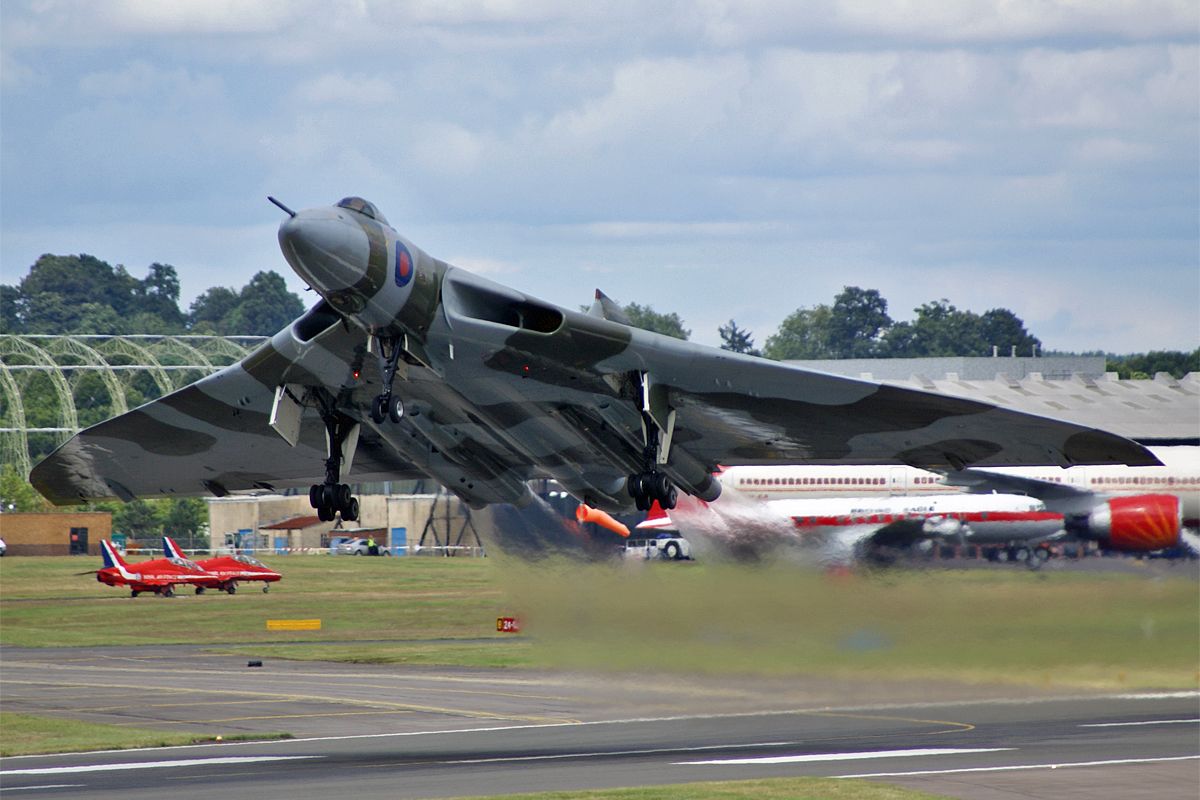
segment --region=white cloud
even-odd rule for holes
[[[397,93],[391,82],[384,78],[361,75],[346,75],[338,73],[329,73],[298,83],[292,91],[293,98],[297,103],[321,106],[354,106],[376,108],[383,104],[394,103],[397,99]]]

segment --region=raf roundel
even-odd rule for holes
[[[405,245],[401,241],[396,241],[395,268],[395,282],[398,287],[405,287],[411,280],[414,273],[414,266],[411,254]]]

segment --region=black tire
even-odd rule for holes
[[[353,499],[350,486],[346,484],[337,484],[335,494],[336,502],[331,505],[342,511],[347,509],[351,500]]]
[[[651,482],[652,484],[650,494],[664,506],[667,500],[669,492],[674,488],[668,476],[662,473],[654,473]]]
[[[195,589],[195,594],[197,595],[201,595],[205,593],[205,587],[201,586],[196,586]]]
[[[664,549],[664,556],[669,559],[676,560],[681,559],[681,549],[677,542],[669,542]]]
[[[167,586],[162,590],[161,595],[164,597],[173,597],[175,593],[172,586]]]
[[[349,522],[357,521],[359,519],[360,505],[358,498],[351,497],[348,504],[342,510],[342,520]]]
[[[398,396],[393,396],[387,405],[387,413],[388,417],[392,423],[399,423],[404,415],[404,406],[402,398]]]
[[[310,486],[309,497],[310,506],[315,509],[319,508],[321,504],[323,486],[319,484],[314,484]]]
[[[338,506],[338,486],[331,484],[323,484],[322,491],[321,505],[332,512],[336,510]]]
[[[388,414],[386,398],[382,395],[378,395],[372,402],[370,410],[371,419],[377,424],[382,424]]]
[[[235,594],[237,589],[236,584],[230,584],[226,590],[228,594],[232,595]]]
[[[334,520],[334,515],[333,511],[324,505],[317,506],[317,515],[319,520],[325,522]]]
[[[661,504],[665,510],[670,510],[676,508],[678,497],[678,490],[672,485],[667,493],[666,497],[662,499]]]
[[[264,583],[262,590],[263,593],[268,593],[269,591],[269,585],[268,583]]]
[[[130,594],[131,598],[135,598],[139,596],[140,592],[137,590],[131,590]]]
[[[640,511],[648,511],[651,504],[651,499],[642,494],[634,495],[636,509]]]
[[[637,499],[645,494],[644,478],[642,474],[631,474],[627,479],[626,486],[627,492],[631,498]]]

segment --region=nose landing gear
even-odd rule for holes
[[[370,415],[375,424],[381,424],[386,419],[397,424],[404,415],[404,406],[401,398],[393,396],[393,385],[403,348],[398,338],[378,336],[376,340],[379,344],[383,391],[371,404]]]

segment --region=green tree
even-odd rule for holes
[[[866,358],[878,356],[882,349],[882,337],[894,323],[887,313],[887,301],[875,289],[865,290],[855,286],[846,286],[835,298],[829,325],[830,346],[837,358]]]
[[[239,302],[238,293],[228,287],[217,286],[209,289],[197,297],[190,306],[188,321],[193,330],[197,330],[199,326],[207,324],[214,333],[222,331],[225,318],[236,308]]]
[[[1116,371],[1121,379],[1128,379],[1136,377],[1152,377],[1160,372],[1165,372],[1178,379],[1190,372],[1200,372],[1200,347],[1189,353],[1181,351],[1157,351],[1119,356],[1115,355],[1106,355],[1107,371]]]
[[[113,531],[126,534],[130,539],[145,541],[156,539],[162,535],[163,525],[163,516],[158,505],[142,499],[137,499],[116,507],[113,511]]]
[[[0,510],[16,512],[33,512],[49,510],[50,505],[31,485],[15,464],[9,463],[0,467]]]
[[[990,355],[992,346],[998,348],[1000,355],[1009,355],[1015,346],[1017,355],[1032,355],[1035,350],[1041,351],[1041,342],[1027,331],[1022,320],[1011,311],[1002,307],[985,312],[980,318],[981,337],[989,351],[981,355]]]
[[[83,332],[112,334],[144,332],[135,328],[153,326],[157,332],[182,332],[183,316],[178,307],[179,282],[174,267],[162,264],[153,264],[145,281],[134,278],[121,266],[114,267],[93,256],[85,254],[63,256],[47,254],[40,257],[17,286],[0,287],[0,296],[3,300],[2,318],[6,332],[58,334]]]
[[[739,328],[732,318],[727,325],[718,327],[718,331],[722,341],[721,349],[754,356],[761,356],[762,352],[755,348],[751,332]]]
[[[767,339],[763,348],[764,357],[778,360],[807,359],[820,359],[836,357],[831,340],[832,309],[827,305],[822,304],[809,308],[799,308],[785,319],[778,331]]]
[[[689,338],[691,331],[683,327],[683,322],[676,312],[666,314],[657,312],[651,306],[642,306],[636,303],[630,303],[622,308],[630,320],[633,326],[643,329],[684,340]]]
[[[916,319],[910,324],[895,324],[884,337],[887,351],[893,357],[974,356],[990,354],[990,348],[983,337],[981,318],[972,312],[959,310],[944,298],[938,301],[926,303],[916,309]]]
[[[172,537],[185,549],[191,550],[208,548],[208,509],[206,503],[200,498],[173,498],[165,502],[166,506],[162,519],[164,534]]]
[[[299,297],[288,290],[282,276],[272,271],[258,272],[240,293],[237,307],[229,312],[224,319],[222,326],[226,334],[245,334],[272,335],[285,327],[304,312],[304,306]]]

